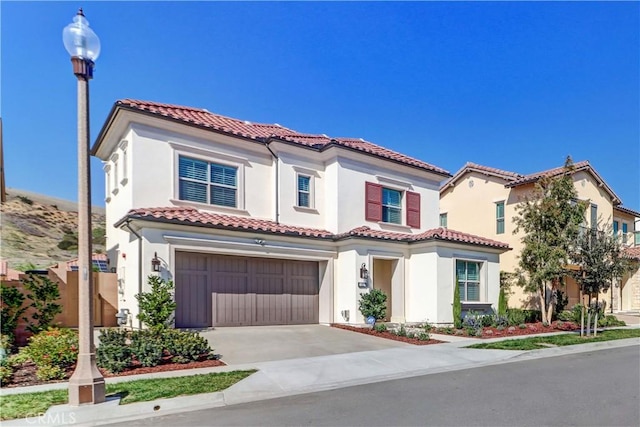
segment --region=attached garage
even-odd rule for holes
[[[319,269],[318,262],[181,252],[176,252],[175,261],[176,265],[175,278],[176,293],[175,298],[177,305],[175,322],[177,327],[186,328],[199,328],[215,326],[237,326],[293,324],[308,324],[319,323]]]

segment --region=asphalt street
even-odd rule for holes
[[[558,357],[530,360],[391,381],[250,403],[116,424],[123,426],[378,426],[621,426],[640,426],[640,349],[636,346],[581,353]]]

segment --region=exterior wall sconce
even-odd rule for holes
[[[369,276],[369,272],[366,267],[366,264],[364,263],[363,262],[360,268],[360,278],[364,280],[368,280]]]
[[[161,261],[159,260],[157,256],[157,252],[154,253],[154,257],[151,261],[152,269],[152,271],[156,272],[160,272]]]

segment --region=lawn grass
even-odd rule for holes
[[[205,374],[168,378],[137,380],[106,385],[106,395],[121,395],[121,404],[149,401],[157,399],[221,391],[252,374],[256,370],[248,370]],[[63,389],[40,392],[1,396],[2,401],[0,408],[0,419],[4,420],[34,416],[44,413],[50,406],[68,403],[68,390]]]
[[[543,348],[549,348],[543,344],[548,344],[558,346],[564,346],[621,339],[640,337],[640,329],[612,329],[599,332],[596,337],[581,337],[579,334],[573,333],[558,335],[533,337],[529,338],[505,340],[496,342],[475,344],[465,348],[484,349],[515,350],[533,350]]]

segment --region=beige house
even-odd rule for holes
[[[514,250],[500,254],[500,271],[514,272],[518,265],[518,258],[522,250],[521,233],[514,234],[515,226],[513,219],[516,215],[516,206],[534,190],[535,183],[543,177],[559,176],[565,168],[559,167],[527,175],[493,168],[468,162],[448,180],[440,189],[440,225],[446,227],[505,242]],[[585,227],[595,227],[597,223],[608,224],[621,239],[626,246],[640,245],[639,236],[636,226],[640,213],[621,206],[621,200],[587,161],[582,161],[574,164],[573,180],[579,199],[590,201],[590,207],[586,215]],[[636,283],[639,302],[632,304],[629,295],[634,294],[627,284],[629,278],[625,278],[621,286],[613,290],[613,306],[615,310],[640,308],[640,283]],[[531,295],[513,285],[509,305],[515,307],[529,307],[536,304]],[[579,291],[575,281],[568,279],[566,290],[569,297],[569,306],[579,302]],[[607,294],[607,301],[610,305],[611,294]]]

